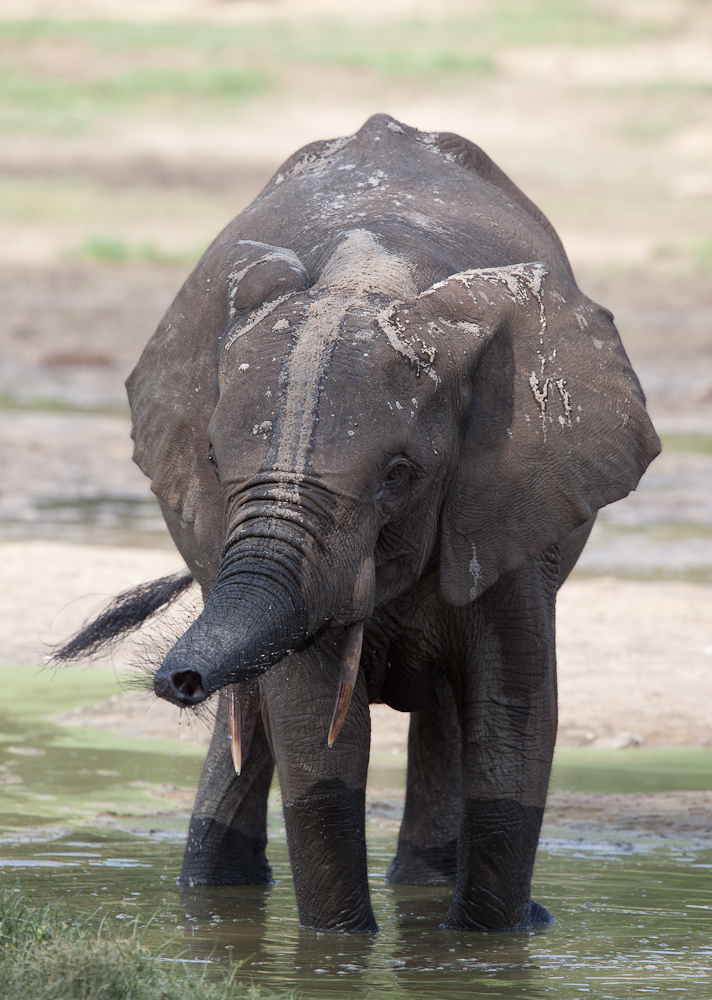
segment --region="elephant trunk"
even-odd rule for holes
[[[358,665],[363,620],[370,612],[373,602],[374,577],[372,556],[351,551],[339,559],[319,541],[321,525],[307,522],[303,504],[297,516],[281,507],[279,516],[262,501],[243,508],[243,515],[226,548],[215,584],[202,614],[170,650],[154,679],[155,694],[182,706],[194,706],[219,689],[259,675],[294,651],[302,649],[328,625],[358,626],[346,645],[342,680],[347,705]],[[335,720],[332,734],[335,739],[346,708]]]
[[[226,554],[212,592],[201,615],[171,649],[154,678],[154,689],[159,696],[184,706],[197,704],[220,688],[258,675],[296,649],[303,647],[309,637],[309,616],[307,604],[286,570],[290,554],[284,542],[272,544],[270,553],[249,559],[244,551],[239,552],[237,561]]]

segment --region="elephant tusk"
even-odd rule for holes
[[[339,734],[346,716],[356,681],[360,662],[364,627],[362,622],[347,627],[345,633],[339,682],[339,688],[328,736],[328,746],[331,747]]]
[[[227,685],[228,731],[232,758],[236,773],[240,776],[242,764],[242,724],[240,694],[240,683]]]

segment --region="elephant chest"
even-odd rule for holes
[[[449,656],[447,634],[451,637],[453,625],[460,633],[463,623],[447,621],[451,616],[432,599],[432,595],[419,595],[420,600],[399,601],[395,606],[376,609],[373,624],[366,629],[362,666],[366,674],[370,702],[382,702],[399,711],[406,712],[417,712],[432,708],[438,703],[437,678]]]

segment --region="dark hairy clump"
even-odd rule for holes
[[[57,664],[91,658],[101,651],[107,651],[114,647],[123,637],[139,628],[142,624],[160,610],[168,607],[193,583],[193,575],[187,572],[181,572],[139,585],[118,595],[99,616],[86,624],[65,643],[52,649],[51,662]]]

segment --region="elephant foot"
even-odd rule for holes
[[[190,887],[204,885],[247,885],[268,884],[272,882],[272,873],[265,854],[266,841],[262,838],[252,837],[210,818],[192,817],[183,864],[178,885]]]
[[[453,840],[446,844],[422,849],[409,841],[400,842],[396,855],[388,870],[386,881],[392,884],[399,884],[433,886],[454,884],[457,866],[457,840]]]
[[[529,922],[526,926],[530,926],[538,924],[542,924],[547,925],[555,922],[555,919],[548,909],[532,899],[530,903],[528,918]]]
[[[483,931],[488,932],[500,932],[528,930],[536,926],[548,925],[556,921],[546,907],[530,899],[524,919],[509,925],[501,923],[499,914],[493,917],[492,922],[483,922],[481,909],[478,915],[479,919],[467,919],[465,914],[461,911],[459,912],[453,907],[442,927],[445,929]]]

